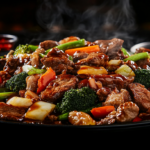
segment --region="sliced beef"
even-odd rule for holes
[[[139,112],[139,108],[135,103],[131,102],[126,102],[124,103],[119,105],[118,109],[117,107],[116,117],[116,121],[120,123],[123,123],[130,122],[135,118],[138,116]]]
[[[58,102],[63,97],[64,93],[72,88],[72,89],[76,88],[76,87],[78,80],[76,76],[67,74],[60,74],[62,75],[58,75],[57,77],[58,78],[54,80],[49,83],[49,84],[43,92],[41,92],[41,99],[44,101],[46,101],[54,103]]]
[[[103,87],[107,87],[113,90],[114,88],[115,90],[115,87],[119,90],[127,88],[128,84],[132,83],[134,81],[134,77],[126,77],[118,74],[108,75],[84,75],[80,74],[82,75],[78,75],[76,76],[80,79],[85,79],[94,78],[96,81],[100,81],[102,83]]]
[[[128,85],[128,88],[131,93],[133,97],[133,101],[138,105],[141,111],[145,111],[145,112],[149,110],[150,108],[150,91],[146,89],[144,85],[137,83],[132,83]]]
[[[21,121],[23,120],[23,117],[26,112],[27,109],[22,107],[18,107],[7,104],[3,102],[0,102],[0,119],[8,120]]]
[[[43,53],[46,51],[42,48],[37,48],[39,49],[35,49],[37,50],[31,54],[30,57],[31,65],[34,67],[39,68],[40,66],[40,62],[41,64],[40,59],[39,53]]]
[[[81,59],[87,58],[89,54],[84,52],[75,52],[73,55],[73,62],[76,62]]]
[[[105,118],[100,120],[101,121],[96,122],[96,125],[103,125],[114,124],[116,121],[116,111],[113,111],[109,113]]]
[[[150,53],[150,49],[149,49],[142,47],[137,49],[136,49],[135,53],[147,52]]]
[[[100,66],[105,66],[107,61],[109,60],[108,56],[103,53],[98,53],[92,52],[94,53],[90,53],[87,58],[82,59],[77,62],[76,65],[82,65],[95,66],[99,67]]]
[[[26,90],[29,90],[35,92],[37,91],[37,88],[38,84],[37,86],[38,82],[39,77],[40,79],[40,74],[35,74],[37,75],[32,75],[27,77],[26,80],[26,85],[27,83]]]
[[[150,59],[146,58],[148,59],[143,59],[136,61],[136,63],[139,67],[143,69],[148,69],[146,68],[150,67]]]
[[[23,65],[28,63],[30,59],[30,55],[26,54],[20,54],[16,56],[12,55],[11,55],[7,58],[6,59],[6,63],[3,70],[7,72],[12,75],[14,74],[14,73],[17,69],[19,67],[23,66]]]
[[[69,42],[80,40],[80,38],[75,36],[69,36],[71,37],[67,37],[59,41],[59,44],[63,44]]]
[[[3,70],[4,66],[6,62],[6,58],[1,58],[0,61],[0,71]]]
[[[11,76],[8,72],[2,71],[0,71],[0,75],[2,82],[1,80],[0,87],[5,87],[5,84],[7,80],[11,78]]]
[[[70,60],[69,60],[67,55],[62,51],[56,48],[53,48],[45,57],[41,59],[41,61],[45,67],[50,67],[55,71],[57,75],[62,73],[63,70],[64,72],[64,70],[68,72],[66,73],[70,73],[74,71],[74,63]]]
[[[45,50],[52,48],[60,44],[56,41],[51,40],[47,40],[42,42],[41,42],[39,46],[39,47],[44,49]]]
[[[131,98],[128,91],[125,89],[121,89],[120,92],[115,89],[115,90],[111,92],[108,96],[106,100],[103,104],[103,106],[115,106],[113,107],[118,108],[119,105],[124,103],[125,102],[131,101]]]
[[[101,87],[103,88],[99,88],[96,93],[98,95],[99,101],[103,101],[106,100],[107,96],[111,93],[111,89],[107,87]]]
[[[100,48],[102,53],[104,53],[109,56],[110,61],[112,59],[114,59],[119,56],[117,55],[119,54],[117,54],[121,48],[124,41],[120,39],[116,38],[114,38],[110,40],[96,40],[94,43],[98,45],[99,45]]]

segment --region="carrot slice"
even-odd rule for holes
[[[139,117],[135,117],[137,118],[134,118],[132,122],[138,122],[143,120]]]
[[[94,46],[83,47],[71,49],[66,50],[65,53],[69,55],[74,56],[72,55],[76,52],[82,52],[89,53],[96,52],[100,52],[100,47],[98,45],[94,45]]]
[[[96,118],[105,118],[110,112],[115,110],[115,107],[113,106],[105,106],[101,107],[93,108],[91,111],[92,115]]]

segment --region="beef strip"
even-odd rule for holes
[[[0,83],[0,88],[3,87],[5,87],[5,84],[7,80],[11,78],[11,76],[8,72],[2,71],[0,71],[0,77],[2,77],[2,83]]]
[[[102,53],[104,53],[109,56],[110,61],[112,59],[114,59],[119,56],[117,55],[119,54],[117,54],[121,48],[124,41],[120,39],[116,38],[114,38],[110,40],[96,40],[94,43],[98,45],[99,45],[100,48]]]
[[[78,75],[76,76],[80,79],[86,79],[93,78],[97,81],[100,81],[102,83],[103,87],[107,87],[111,89],[111,90],[115,89],[115,87],[119,90],[123,89],[121,88],[125,89],[128,85],[129,84],[133,82],[134,81],[134,77],[126,77],[118,74],[108,75],[86,75],[80,74],[82,75]]]
[[[22,65],[27,64],[30,59],[30,55],[26,54],[20,54],[16,56],[12,55],[11,55],[7,58],[6,59],[6,63],[3,70],[7,72],[12,75],[14,74],[14,73],[17,69],[19,67],[24,66]]]
[[[104,119],[100,119],[102,120],[96,122],[96,125],[103,125],[114,124],[116,121],[116,111],[114,111],[110,112]]]
[[[59,44],[62,44],[74,41],[80,40],[80,38],[75,36],[69,36],[71,37],[67,37],[59,41]]]
[[[137,49],[136,49],[135,53],[147,52],[150,53],[150,49],[149,49],[142,47]]]
[[[111,93],[111,89],[107,87],[102,87],[98,89],[96,93],[98,95],[99,101],[103,101],[106,100],[107,96]]]
[[[138,116],[139,112],[139,108],[135,103],[131,102],[126,102],[124,103],[119,105],[118,109],[117,107],[116,117],[116,121],[120,123],[123,123],[130,122],[135,118]]]
[[[0,102],[0,119],[9,120],[18,121],[22,121],[23,119],[23,117],[27,109],[27,108],[13,106],[5,103],[4,102]]]
[[[42,48],[37,48],[39,49],[35,49],[37,50],[31,54],[30,57],[31,65],[34,67],[39,68],[40,66],[40,58],[39,53],[43,53],[46,51]]]
[[[131,101],[131,98],[128,91],[125,89],[121,89],[120,92],[116,89],[110,93],[107,98],[105,102],[103,102],[103,106],[113,106],[117,109],[119,105],[125,102]]]
[[[68,74],[60,74],[62,75],[58,75],[56,79],[50,82],[49,84],[43,92],[41,92],[41,96],[40,94],[42,100],[45,101],[51,102],[54,103],[58,102],[63,97],[64,93],[72,88],[75,89],[73,88],[77,88],[76,87],[78,80],[76,76]]]
[[[4,66],[6,62],[6,58],[1,58],[0,61],[0,71],[3,70]]]
[[[45,50],[55,47],[56,46],[60,44],[56,41],[51,40],[47,40],[42,42],[39,44],[39,47],[44,49]]]
[[[75,64],[78,60],[82,59],[87,58],[89,54],[84,52],[75,52],[73,55],[73,62],[75,62]]]
[[[40,79],[40,74],[35,74],[37,75],[33,75],[26,77],[26,81],[27,87],[26,85],[26,90],[29,90],[35,92],[37,91],[37,88],[38,84],[37,86],[38,82],[39,77]]]
[[[140,68],[145,69],[149,69],[150,65],[150,59],[148,57],[147,59],[143,59],[136,61],[136,63]]]
[[[99,67],[100,66],[105,66],[107,61],[109,60],[108,56],[103,53],[98,53],[92,52],[94,53],[90,53],[87,58],[82,59],[78,61],[75,65],[82,65],[95,66]]]
[[[67,55],[62,51],[56,48],[53,48],[45,57],[41,59],[41,61],[45,67],[50,67],[55,71],[57,75],[62,73],[62,71],[66,70],[68,74],[69,73],[75,72],[74,71],[74,63],[70,60],[69,60]]]
[[[137,83],[132,83],[128,85],[128,89],[130,92],[133,98],[133,101],[139,106],[140,110],[145,112],[150,110],[150,91],[146,89],[144,85]]]

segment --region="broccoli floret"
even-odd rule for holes
[[[56,108],[59,112],[64,113],[69,112],[75,110],[79,111],[80,110],[84,110],[93,106],[97,103],[98,99],[98,98],[95,91],[91,89],[88,87],[84,87],[80,89],[70,89],[69,91],[65,92],[64,96],[61,102],[57,103]]]
[[[25,44],[27,45],[21,45],[17,46],[15,50],[14,55],[20,54],[29,53],[35,51],[38,47],[39,46],[31,45]]]
[[[22,90],[26,88],[26,77],[29,75],[25,72],[22,72],[20,73],[16,75],[15,75],[8,80],[7,81],[5,85],[6,88],[15,92],[19,92],[17,91]]]
[[[143,85],[147,88],[149,88],[150,86],[150,70],[142,69],[137,69],[133,72],[135,72],[135,77],[134,82],[135,82],[139,83]]]

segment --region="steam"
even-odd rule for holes
[[[98,39],[105,39],[120,38],[124,40],[125,40],[124,46],[128,48],[133,45],[133,41],[135,37],[134,37],[132,33],[137,30],[134,13],[130,4],[130,0],[112,0],[104,1],[104,3],[100,5],[96,6],[92,6],[86,10],[82,13],[72,9],[67,5],[67,1],[65,0],[43,0],[41,4],[39,6],[37,12],[37,20],[40,26],[46,30],[49,33],[46,38],[57,40],[59,40],[68,36],[74,35],[75,36],[79,36],[80,38],[84,38],[90,41],[94,41]]]

